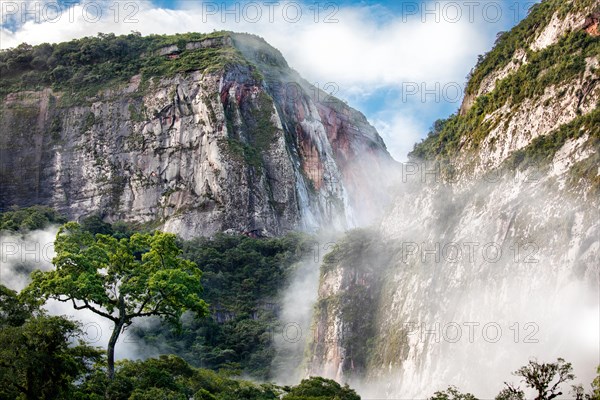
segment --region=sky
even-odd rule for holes
[[[134,30],[146,34],[171,34],[181,32],[209,32],[223,29],[260,35],[282,52],[291,67],[316,86],[346,101],[353,107],[363,112],[380,133],[393,157],[402,162],[417,141],[425,137],[434,120],[447,117],[459,108],[467,76],[480,55],[491,49],[498,32],[508,30],[526,16],[529,8],[534,2],[530,0],[486,0],[358,1],[348,0],[326,1],[245,1],[149,0],[141,1],[85,0],[0,0],[0,48],[14,47],[23,42],[31,44],[59,42],[100,33],[127,34]]]

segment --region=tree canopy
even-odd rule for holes
[[[34,303],[28,302],[12,290],[0,285],[0,399],[51,399],[68,398],[73,389],[75,380],[86,376],[90,371],[92,364],[101,359],[101,352],[81,342],[83,335],[77,323],[58,316],[49,316]]]
[[[118,239],[109,235],[90,233],[73,221],[61,226],[55,241],[56,256],[52,261],[57,269],[48,272],[36,271],[32,273],[32,281],[25,292],[36,297],[71,303],[76,310],[86,309],[113,322],[114,329],[108,344],[108,372],[111,377],[114,372],[114,347],[121,332],[133,322],[134,318],[156,316],[177,324],[182,314],[189,310],[200,316],[206,316],[208,306],[200,297],[202,290],[200,280],[202,273],[195,263],[180,257],[181,251],[177,244],[175,235],[161,232],[150,234],[135,233],[131,237]]]
[[[43,206],[31,206],[33,207],[23,208],[14,207],[7,211],[0,213],[0,231],[7,231],[26,232],[32,230],[43,229],[52,224],[61,224],[66,222],[67,220],[53,209]]]
[[[283,396],[282,400],[328,400],[332,399],[339,400],[360,400],[360,398],[353,389],[349,388],[347,384],[343,386],[333,380],[320,377],[313,377],[302,380],[300,384],[292,388],[289,393]]]
[[[515,371],[514,375],[522,377],[526,385],[537,392],[536,400],[551,400],[563,394],[560,388],[562,384],[575,379],[573,372],[572,364],[559,357],[555,363],[540,363],[535,360],[530,360],[528,364]]]

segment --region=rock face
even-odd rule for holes
[[[573,363],[578,380],[585,384],[592,381],[598,361],[600,258],[600,87],[597,63],[600,56],[600,42],[583,23],[594,10],[595,3],[574,2],[572,9],[561,10],[565,2],[547,1],[540,5],[547,14],[547,24],[535,24],[535,32],[516,44],[515,57],[497,65],[482,76],[467,97],[460,114],[450,121],[453,126],[419,144],[416,153],[428,156],[404,168],[392,209],[375,230],[355,232],[347,236],[324,262],[307,361],[307,375],[322,374],[343,381],[350,381],[366,398],[424,398],[453,384],[482,398],[494,398],[514,371],[533,357],[547,362],[562,357]],[[537,88],[521,98],[513,85],[518,74],[529,75],[528,62],[538,67],[542,52],[558,69],[565,60],[578,59],[578,73],[550,80],[551,68],[536,77]],[[473,124],[473,106],[482,112],[483,130]],[[528,18],[541,20],[535,12]],[[582,48],[568,43],[586,43]],[[454,140],[455,148],[446,145]]]
[[[232,63],[218,70],[194,70],[146,79],[141,75],[133,75],[127,84],[115,84],[77,104],[70,104],[64,93],[50,89],[9,93],[0,106],[0,208],[38,204],[51,205],[74,219],[97,212],[109,220],[123,220],[144,223],[189,237],[229,230],[267,235],[278,235],[294,229],[315,230],[323,226],[342,228],[354,226],[364,220],[385,201],[384,190],[378,183],[391,159],[382,140],[363,115],[313,87],[291,70],[279,52],[257,37],[224,32],[223,37],[166,46],[142,57],[177,59],[184,52],[226,47],[243,56],[246,62]]]

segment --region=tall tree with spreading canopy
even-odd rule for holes
[[[27,291],[37,297],[71,303],[76,310],[88,310],[113,322],[114,326],[107,348],[107,372],[110,379],[114,378],[114,351],[119,336],[136,318],[155,316],[177,324],[183,312],[190,310],[200,317],[207,315],[208,306],[200,297],[202,290],[200,269],[191,261],[181,258],[175,235],[161,232],[150,234],[137,233],[128,238],[118,239],[110,235],[90,233],[74,222],[69,222],[60,228],[55,241],[56,256],[52,261],[57,269],[48,272],[35,271]]]
[[[537,396],[534,400],[551,400],[563,394],[561,390],[561,385],[574,379],[572,364],[559,357],[555,363],[539,363],[534,360],[530,360],[528,365],[522,367],[512,374],[522,377],[527,386],[537,391]]]

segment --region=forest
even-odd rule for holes
[[[296,262],[310,251],[310,237],[293,233],[283,238],[252,238],[247,236],[219,234],[214,237],[183,241],[170,234],[152,232],[124,223],[108,224],[97,215],[72,223],[51,208],[35,206],[24,209],[14,209],[0,214],[0,231],[5,234],[22,234],[62,223],[55,245],[57,256],[52,260],[57,270],[32,272],[32,284],[19,293],[0,285],[0,398],[5,399],[230,399],[360,399],[354,391],[331,380],[316,377],[305,380],[293,387],[262,383],[269,379],[274,352],[271,332],[277,323],[275,306],[278,292]],[[47,298],[73,302],[75,309],[90,309],[109,319],[126,300],[120,330],[133,321],[131,316],[160,318],[166,322],[151,329],[135,329],[142,346],[160,349],[162,355],[141,360],[112,360],[110,351],[88,345],[76,315],[51,315],[42,307]],[[253,381],[239,379],[243,375]],[[110,292],[119,294],[111,299]]]
[[[0,284],[0,399],[169,399],[222,400],[244,399],[321,400],[356,400],[361,398],[350,387],[322,377],[310,377],[293,386],[279,386],[272,383],[275,351],[270,333],[278,324],[278,293],[297,262],[310,253],[314,238],[296,233],[280,238],[253,238],[242,235],[219,234],[214,237],[183,241],[174,235],[156,231],[151,232],[134,225],[123,223],[108,224],[96,215],[72,223],[49,207],[36,206],[0,213],[0,234],[21,234],[60,225],[55,244],[54,270],[32,271],[32,283],[19,293]],[[537,393],[537,400],[550,400],[567,393],[579,400],[600,399],[600,373],[589,388],[575,384],[572,364],[560,358],[555,362],[544,363],[534,360],[514,372],[525,387],[507,383],[495,400],[523,400],[527,387]],[[147,358],[114,360],[115,342],[106,349],[87,344],[76,313],[80,309],[88,309],[115,322],[116,337],[137,318],[154,318],[162,322],[150,328],[133,328],[134,334],[145,348],[153,348],[157,354]],[[430,400],[477,400],[476,396],[452,386],[433,394]],[[43,307],[48,298],[73,303],[74,315],[52,315]]]

